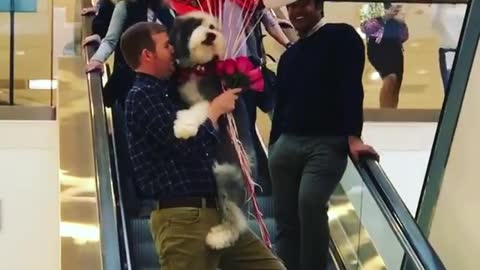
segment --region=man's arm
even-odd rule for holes
[[[340,86],[340,90],[343,94],[344,102],[345,117],[344,122],[345,122],[348,135],[352,136],[361,137],[363,125],[363,105],[364,91],[362,82],[365,63],[365,47],[363,41],[353,28],[349,26],[348,28],[344,29],[340,39],[338,41],[339,66],[338,77]]]
[[[128,106],[134,115],[131,118],[146,129],[151,135],[157,139],[160,144],[164,145],[168,145],[174,148],[181,154],[188,156],[195,154],[202,154],[207,155],[214,150],[214,146],[218,141],[217,132],[213,125],[212,121],[208,119],[199,127],[197,135],[188,139],[179,139],[175,137],[173,128],[176,118],[177,106],[167,97],[160,99],[156,97],[149,97],[144,91],[138,90],[132,92],[127,102],[129,102]]]
[[[364,91],[362,81],[365,63],[365,47],[362,40],[353,27],[348,26],[337,42],[339,43],[339,74],[338,74],[340,90],[343,93],[345,117],[344,121],[348,138],[350,153],[356,161],[361,155],[366,154],[373,155],[376,159],[380,158],[374,148],[364,143],[361,138],[363,126],[363,105]]]
[[[280,136],[282,132],[282,126],[281,128],[282,122],[286,120],[283,119],[284,115],[284,110],[285,102],[283,97],[286,93],[282,89],[285,85],[285,76],[283,71],[285,63],[285,54],[281,56],[277,69],[277,77],[274,91],[273,95],[274,99],[272,125],[270,133],[269,145],[273,145],[277,141]]]

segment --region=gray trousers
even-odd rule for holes
[[[329,231],[327,211],[329,199],[340,180],[346,168],[348,153],[348,142],[347,137],[304,137],[288,135],[282,135],[275,144],[270,147],[269,168],[271,176],[278,234],[276,244],[278,256],[283,260],[288,270],[325,270],[328,262]]]

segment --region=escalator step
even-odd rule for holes
[[[267,227],[268,232],[269,231],[272,242],[276,241],[275,240],[276,234],[276,223],[274,219],[272,218],[265,218],[264,221]],[[248,222],[250,228],[257,236],[257,237],[261,238],[261,234],[260,227],[258,223],[255,219],[249,219]]]
[[[257,196],[257,201],[262,212],[264,216],[264,218],[273,218],[274,216],[274,211],[273,200],[271,196],[259,196],[258,198]]]
[[[132,252],[133,257],[134,269],[153,268],[159,269],[159,259],[154,246],[153,242],[147,242],[145,243],[140,243],[136,245],[133,246],[133,250]]]
[[[130,236],[129,236],[133,243],[135,243],[152,242],[152,237],[150,229],[150,223],[149,219],[145,218],[136,218],[131,220],[130,221]]]

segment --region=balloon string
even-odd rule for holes
[[[201,4],[200,0],[196,0],[198,5],[200,8],[203,13],[204,11],[203,6]]]
[[[240,162],[240,166],[245,178],[246,185],[249,197],[253,204],[254,210],[254,214],[258,223],[260,227],[261,235],[266,246],[271,249],[272,245],[270,235],[266,225],[263,219],[263,215],[258,204],[255,194],[255,186],[259,185],[256,184],[251,175],[251,164],[245,149],[239,139],[238,131],[235,120],[231,112],[226,115],[228,123],[227,128],[228,132],[236,151],[238,158]],[[225,88],[223,87],[223,88],[225,92]]]
[[[264,9],[253,26],[248,33],[245,38],[245,40],[249,40],[248,39],[252,34],[255,30],[255,29],[261,21],[265,13],[265,11]],[[233,57],[237,57],[240,52],[241,47],[241,40],[240,42],[239,40],[240,44],[238,48],[234,54]]]

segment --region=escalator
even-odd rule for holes
[[[378,163],[370,157],[364,157],[358,162],[350,162],[344,177],[331,200],[329,209],[331,236],[331,258],[330,269],[365,269],[369,270],[384,269],[424,269],[441,270],[445,268],[435,252],[418,228],[412,216]],[[142,201],[135,194],[126,144],[125,123],[121,106],[114,105],[112,109],[107,109],[103,106],[102,89],[102,77],[98,74],[93,73],[88,75],[88,88],[90,100],[90,114],[92,118],[92,126],[96,173],[100,204],[99,209],[101,224],[100,230],[103,256],[103,269],[110,270],[126,269],[131,270],[149,270],[160,269],[157,256],[150,232],[149,223],[149,215],[154,206],[154,201]],[[264,214],[265,221],[272,236],[276,235],[271,195],[268,187],[259,195],[258,200]],[[95,46],[86,46],[84,52],[86,61],[94,54]],[[266,158],[265,148],[260,150],[260,165],[265,166]],[[251,219],[250,226],[254,232],[259,233],[258,225]],[[89,32],[89,20],[87,17],[83,26],[84,34]]]

